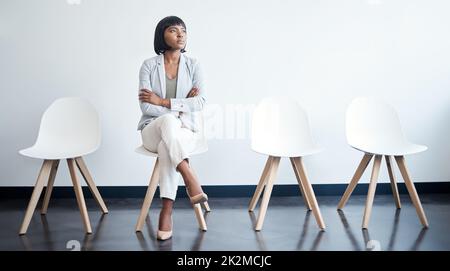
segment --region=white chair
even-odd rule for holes
[[[368,228],[377,181],[382,158],[383,155],[385,158],[393,193],[397,208],[401,208],[398,190],[394,173],[392,169],[393,163],[392,157],[394,157],[397,163],[406,186],[421,222],[424,227],[429,227],[425,214],[413,183],[406,167],[404,155],[412,154],[422,152],[426,150],[426,146],[414,144],[408,141],[403,134],[398,116],[394,108],[381,100],[370,98],[357,98],[352,101],[347,111],[346,118],[346,132],[348,144],[352,147],[365,153],[352,179],[338,205],[338,209],[342,209],[346,203],[372,158],[375,157],[368,192],[362,226],[362,228]]]
[[[56,100],[50,105],[43,115],[41,121],[38,136],[36,142],[32,147],[18,151],[21,155],[44,160],[43,164],[40,171],[20,229],[19,234],[25,234],[27,230],[38,201],[46,182],[48,182],[42,206],[41,214],[46,214],[58,166],[61,159],[67,159],[69,169],[77,200],[86,233],[92,233],[91,227],[81,185],[76,175],[75,164],[76,164],[103,213],[108,213],[107,208],[84,162],[82,157],[97,150],[100,144],[101,138],[99,119],[98,115],[94,107],[87,101],[81,98],[73,97],[69,97]]]
[[[135,149],[135,151],[140,154],[152,157],[156,157],[155,163],[144,200],[137,223],[135,229],[136,232],[141,232],[143,228],[145,220],[148,214],[156,189],[159,183],[159,160],[158,153],[149,151],[142,145]],[[207,142],[203,122],[204,120],[202,112],[196,112],[200,122],[201,130],[197,132],[199,136],[197,139],[197,146],[194,151],[190,153],[190,156],[196,155],[204,153],[208,150]],[[208,202],[202,202],[204,203],[194,204],[193,206],[198,223],[199,227],[202,231],[207,231],[207,226],[202,211],[202,205],[206,212],[210,212],[210,208]]]
[[[281,157],[289,157],[292,166],[301,192],[308,210],[312,210],[318,225],[322,229],[326,229],[320,211],[313,189],[308,179],[303,162],[303,157],[317,153],[321,151],[314,141],[311,135],[307,114],[294,99],[287,97],[270,97],[262,100],[258,105],[253,113],[251,139],[251,148],[256,152],[269,156],[266,163],[261,177],[249,206],[249,211],[253,213],[264,187],[265,191],[262,200],[258,217],[255,227],[255,231],[260,231],[262,228],[278,167]]]

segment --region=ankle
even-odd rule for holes
[[[189,197],[192,197],[200,194],[204,192],[203,191],[201,187],[202,186],[186,186],[187,194],[188,192]]]
[[[159,221],[158,230],[165,231],[170,231],[172,227],[172,217],[171,213],[168,213],[166,214],[162,212],[161,211]]]

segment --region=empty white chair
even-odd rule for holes
[[[136,232],[141,232],[143,228],[146,216],[147,216],[157,187],[159,183],[159,158],[157,152],[152,152],[148,150],[142,145],[137,147],[135,151],[140,154],[152,157],[156,157],[155,163],[144,200],[137,223],[135,229]],[[195,134],[198,135],[197,139],[196,148],[190,154],[190,156],[201,154],[207,152],[208,148],[206,136],[204,128],[204,119],[203,112],[196,112],[198,119],[200,123],[200,130]],[[195,204],[193,206],[198,223],[199,227],[202,231],[207,231],[207,226],[202,211],[202,205],[206,212],[211,212],[207,200],[206,202]]]
[[[384,155],[386,162],[392,189],[397,208],[401,208],[398,190],[394,173],[392,168],[393,164],[392,157],[395,157],[409,194],[415,207],[420,220],[424,227],[429,227],[425,214],[413,183],[406,167],[404,156],[425,151],[427,147],[409,142],[405,137],[402,131],[399,118],[394,108],[388,104],[381,100],[373,98],[357,98],[352,101],[347,111],[346,118],[346,133],[348,144],[352,147],[365,153],[352,179],[338,205],[338,209],[342,209],[346,203],[372,158],[375,157],[368,192],[362,226],[364,228],[368,228],[377,181],[382,158]]]
[[[77,200],[85,229],[86,233],[92,233],[91,227],[82,190],[81,185],[76,175],[75,165],[77,166],[96,200],[100,206],[103,213],[108,213],[107,208],[81,156],[83,156],[93,152],[98,149],[101,139],[101,134],[98,114],[93,106],[87,101],[81,98],[73,97],[66,97],[54,101],[43,114],[40,125],[39,132],[36,142],[32,147],[18,151],[22,155],[34,158],[43,159],[43,164],[40,171],[19,232],[21,234],[25,234],[27,230],[41,193],[46,182],[48,182],[42,206],[41,214],[46,214],[58,166],[61,159],[67,159],[69,169]]]
[[[321,229],[325,229],[325,227],[315,195],[306,173],[303,162],[303,157],[320,152],[321,150],[314,141],[311,135],[307,114],[295,100],[289,97],[269,97],[262,100],[255,109],[252,120],[251,143],[251,148],[256,152],[269,156],[266,163],[261,177],[249,206],[249,211],[252,212],[255,208],[263,190],[265,188],[255,229],[257,231],[261,230],[262,228],[278,167],[281,157],[289,157],[301,192],[308,210],[312,210],[318,225]]]

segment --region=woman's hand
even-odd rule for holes
[[[158,106],[162,105],[162,101],[163,99],[158,96],[158,95],[151,91],[146,89],[141,89],[140,93],[139,94],[139,100],[142,102],[146,102],[154,105],[158,105]]]
[[[199,93],[199,89],[197,87],[193,87],[189,92],[187,96],[185,97],[187,98],[194,97],[198,95]]]
[[[170,109],[171,107],[170,99],[163,99],[153,92],[147,89],[141,89],[140,93],[139,94],[139,100],[142,102],[146,102],[154,105],[166,107],[166,108]]]

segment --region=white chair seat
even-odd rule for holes
[[[268,147],[264,149],[257,149],[253,148],[253,152],[254,151],[261,154],[278,157],[301,157],[315,154],[323,151],[323,149],[317,146],[313,146],[295,149],[289,150],[281,150],[271,149],[270,146],[266,146]]]
[[[20,150],[19,153],[25,156],[33,158],[51,160],[57,160],[71,158],[80,157],[91,153],[97,150],[99,148],[86,148],[74,146],[64,146],[64,148],[56,148],[53,146],[49,148],[42,146],[38,146],[34,146]]]
[[[350,146],[356,149],[364,152],[373,154],[393,156],[402,156],[406,155],[419,153],[428,150],[427,146],[406,142],[401,143],[391,144],[373,144],[373,146],[366,144],[366,146],[359,147],[357,146]]]
[[[140,154],[152,157],[158,157],[158,153],[149,151],[142,145],[135,149],[135,153],[136,152]],[[208,148],[207,145],[201,145],[192,152],[191,151],[190,155],[195,155],[207,152]]]

